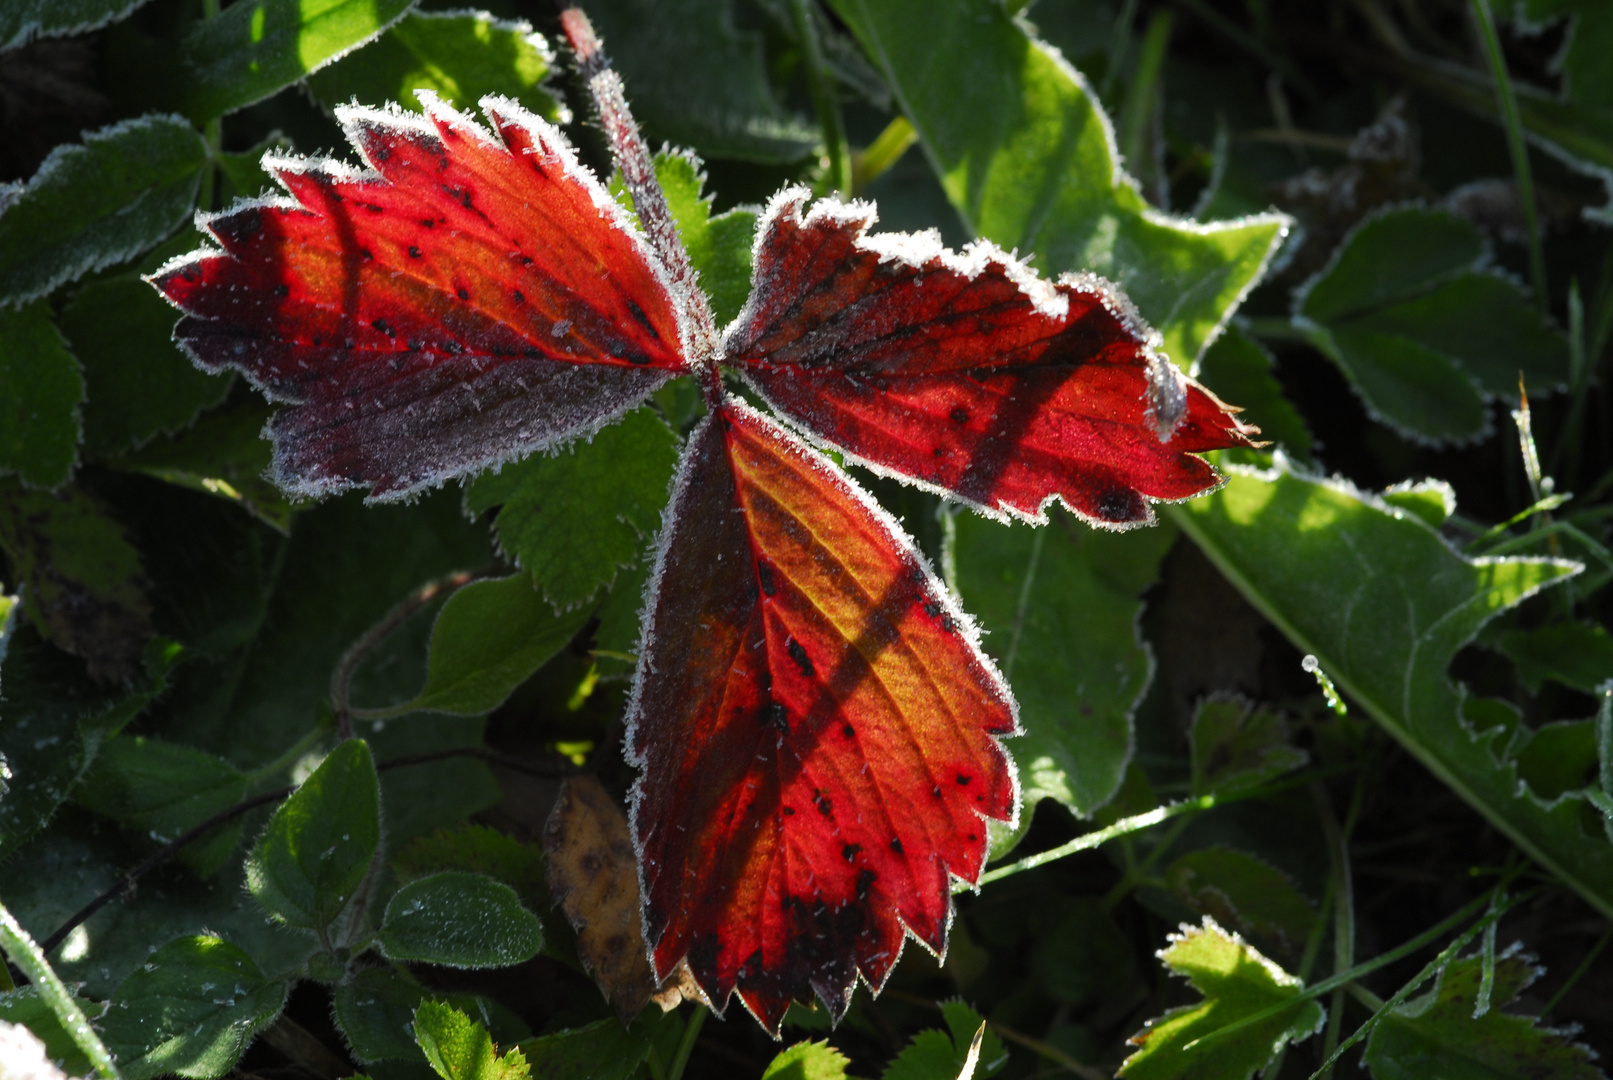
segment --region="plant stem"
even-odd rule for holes
[[[1334,975],[1347,971],[1354,966],[1355,946],[1355,927],[1353,897],[1353,884],[1346,837],[1335,816],[1325,788],[1319,783],[1311,783],[1310,788],[1327,845],[1331,868],[1334,904]],[[1340,986],[1333,990],[1323,1048],[1323,1058],[1331,1057],[1342,1033],[1344,987]],[[1358,778],[1356,803],[1358,807],[1361,785]]]
[[[1108,101],[1124,67],[1131,44],[1132,28],[1135,22],[1138,0],[1124,0],[1115,22],[1105,70],[1098,92],[1101,100]]]
[[[1160,11],[1150,20],[1139,58],[1137,71],[1129,90],[1121,117],[1120,146],[1128,170],[1145,188],[1153,186],[1152,199],[1158,205],[1164,206],[1167,193],[1161,190],[1162,182],[1157,173],[1149,137],[1153,129],[1161,96],[1159,92],[1165,56],[1174,19],[1169,11]]]
[[[1506,65],[1488,0],[1469,0],[1473,16],[1486,52],[1515,174],[1519,198],[1528,236],[1531,281],[1538,306],[1544,311],[1550,307],[1546,273],[1531,168],[1516,96]]]
[[[1613,939],[1613,926],[1610,926],[1591,949],[1586,954],[1575,970],[1547,1003],[1541,1011],[1542,1016],[1551,1014],[1586,972],[1597,958]]]
[[[805,54],[809,89],[822,133],[829,163],[828,178],[831,190],[849,198],[854,188],[851,161],[835,79],[825,63],[810,5],[815,0],[790,0],[791,14],[797,37]]]
[[[19,924],[4,905],[0,903],[0,947],[8,958],[37,988],[63,1028],[90,1060],[98,1075],[107,1080],[119,1080],[120,1074],[109,1052],[92,1028],[70,993],[49,964],[45,953]]]
[[[671,1066],[667,1071],[667,1080],[681,1080],[692,1052],[709,1011],[704,1005],[695,1004],[693,1013],[686,1024],[673,1058]]]
[[[865,150],[852,157],[852,194],[860,194],[896,163],[917,140],[917,133],[910,121],[904,116],[896,116]]]

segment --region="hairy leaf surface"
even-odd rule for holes
[[[986,819],[1013,818],[1016,792],[1011,766],[994,737],[1016,729],[1008,689],[975,644],[973,629],[890,519],[803,445],[743,405],[729,401],[692,435],[663,540],[630,719],[629,753],[645,770],[635,791],[633,820],[645,890],[646,926],[659,976],[687,958],[694,977],[719,1008],[736,992],[766,1028],[776,1032],[789,1002],[817,994],[836,1016],[844,1012],[859,972],[876,988],[886,980],[908,931],[932,950],[942,950],[950,917],[949,878],[976,879],[985,857]]]
[[[315,495],[354,486],[371,486],[373,499],[391,499],[585,432],[628,410],[683,367],[677,316],[658,264],[598,181],[579,165],[559,129],[509,102],[485,103],[497,136],[424,94],[426,117],[345,106],[337,114],[371,170],[359,171],[330,160],[271,159],[268,167],[293,198],[242,204],[205,222],[224,250],[202,250],[165,266],[152,280],[185,313],[175,335],[206,370],[239,369],[275,399],[291,402],[271,423],[277,481],[288,490]]]

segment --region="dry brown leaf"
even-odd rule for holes
[[[543,834],[549,891],[577,932],[577,953],[609,1002],[613,1003],[624,1022],[630,1021],[652,999],[666,1012],[685,998],[700,1000],[682,965],[660,985],[655,982],[642,933],[640,892],[635,857],[626,817],[595,776],[585,774],[566,778]]]

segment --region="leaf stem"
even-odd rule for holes
[[[1514,170],[1518,193],[1528,235],[1531,280],[1538,306],[1544,311],[1549,309],[1546,272],[1531,168],[1516,96],[1496,29],[1488,0],[1469,0],[1473,16],[1487,56]]]
[[[1127,95],[1121,118],[1120,147],[1125,159],[1127,171],[1146,187],[1152,187],[1151,200],[1163,208],[1168,198],[1163,179],[1158,174],[1149,136],[1153,131],[1160,103],[1160,86],[1165,57],[1173,24],[1173,16],[1168,10],[1154,14],[1148,25],[1139,57],[1137,71]]]
[[[17,922],[9,910],[0,903],[0,945],[10,962],[16,966],[40,992],[45,1001],[68,1034],[90,1060],[98,1075],[107,1080],[119,1080],[120,1075],[110,1053],[92,1028],[70,993],[49,964],[46,953]]]
[[[852,156],[852,194],[857,195],[863,192],[898,161],[917,140],[917,133],[911,122],[904,116],[897,115],[866,149]]]
[[[1613,926],[1610,926],[1586,954],[1574,971],[1541,1010],[1543,1016],[1551,1014],[1577,983],[1613,939]]]
[[[1309,785],[1326,842],[1331,868],[1334,923],[1334,974],[1349,971],[1355,964],[1355,924],[1353,898],[1353,885],[1347,838],[1334,813],[1325,788],[1317,781]],[[1328,1058],[1338,1043],[1342,1031],[1344,987],[1339,985],[1332,993],[1322,1055]],[[1359,805],[1362,786],[1359,776],[1351,815]]]
[[[695,1003],[693,1015],[688,1018],[670,1067],[667,1071],[667,1080],[681,1080],[699,1035],[709,1011],[705,1006]]]
[[[790,7],[796,35],[805,54],[808,84],[823,137],[828,159],[828,180],[832,191],[849,198],[853,189],[853,171],[835,79],[827,68],[810,6],[814,0],[791,0]]]

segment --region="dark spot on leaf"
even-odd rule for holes
[[[932,618],[940,616],[944,609],[941,603],[935,600],[929,600],[924,603],[923,608],[924,612]]]
[[[892,851],[897,854],[904,854],[904,849],[900,838],[894,837],[889,841],[889,846]]]
[[[372,327],[376,330],[390,337],[393,333],[392,329],[385,319],[377,318],[372,321]]]
[[[857,855],[862,850],[861,845],[853,843],[848,843],[843,846],[841,854],[844,859],[849,862],[854,861]]]
[[[655,328],[639,305],[629,298],[628,305],[630,312],[636,321],[640,323],[653,338],[660,340]]]
[[[877,875],[872,869],[864,868],[858,874],[855,887],[858,899],[865,899],[870,891],[872,886],[877,879]]]
[[[842,734],[849,739],[855,736],[855,728],[849,723],[844,723],[842,729]]]
[[[411,245],[408,249],[408,254],[410,258],[421,258],[421,250],[416,246]]]
[[[968,412],[964,409],[960,407],[954,407],[949,414],[951,420],[959,424],[963,424],[967,422],[969,418]]]
[[[787,639],[786,648],[789,655],[806,678],[814,677],[815,671],[814,665],[804,649],[796,639],[792,637]]]
[[[781,812],[783,816],[793,816],[796,812],[793,807],[783,806]]]
[[[515,304],[525,304],[525,297],[521,290],[518,289],[513,291],[513,297]]]
[[[832,816],[832,804],[821,789],[815,789],[813,797],[816,805],[820,813],[825,816]]]
[[[966,774],[959,772],[956,777],[956,783],[961,786],[967,785],[971,782],[972,778]]]
[[[276,298],[283,299],[289,295],[289,288],[286,284],[282,283],[274,286],[273,293]]]
[[[457,297],[462,301],[469,301],[469,291],[462,287],[457,290]]]
[[[940,799],[942,796],[942,788],[938,785],[934,785],[932,788],[932,797]]]
[[[434,228],[436,223],[434,218],[426,217],[428,218],[421,219],[421,224],[427,228]]]
[[[1138,498],[1130,489],[1116,487],[1109,490],[1099,497],[1096,504],[1096,511],[1099,518],[1109,521],[1127,521],[1134,520],[1142,516],[1141,509],[1138,505]]]
[[[765,721],[775,727],[783,734],[788,735],[790,730],[787,711],[783,705],[773,702],[763,712]]]

